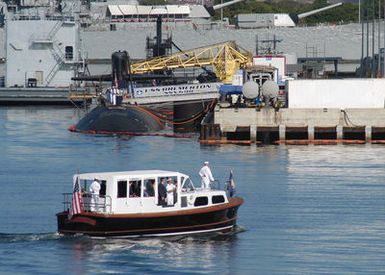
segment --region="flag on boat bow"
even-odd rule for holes
[[[234,171],[230,170],[230,174],[227,188],[229,193],[229,196],[232,197],[234,195],[236,191],[235,186],[235,182],[233,176],[233,172]]]
[[[80,181],[79,176],[75,176],[74,179],[73,189],[73,193],[71,205],[68,216],[68,219],[71,219],[73,215],[78,214],[83,212],[83,206],[81,194],[80,189]]]

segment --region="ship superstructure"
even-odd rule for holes
[[[8,11],[5,15],[5,58],[6,62],[5,71],[5,87],[68,87],[71,82],[71,78],[84,71],[84,61],[80,49],[79,28],[72,9],[65,11],[50,8],[49,1],[31,2],[24,1],[17,8],[10,4],[6,7]]]

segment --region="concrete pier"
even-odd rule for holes
[[[52,88],[40,87],[29,88],[19,87],[6,88],[2,87],[4,88],[0,88],[0,105],[32,105],[36,104],[49,105],[76,105],[89,104],[95,96],[94,94],[87,93],[84,91],[74,92],[70,92],[69,87],[58,88],[50,87]]]
[[[281,109],[277,111],[271,108],[267,108],[259,110],[252,108],[237,108],[239,109],[217,107],[214,113],[214,124],[219,125],[222,139],[233,140],[244,140],[248,138],[251,143],[290,143],[294,144],[323,143],[327,144],[344,143],[363,143],[367,142],[380,143],[385,143],[385,109],[381,108],[365,109],[346,109],[342,110],[338,109]]]

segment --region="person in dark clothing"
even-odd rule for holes
[[[146,185],[146,188],[147,194],[149,197],[153,197],[155,194],[154,195],[155,191],[154,188],[155,180],[152,179],[148,181]]]
[[[165,179],[163,178],[158,184],[158,204],[161,205],[165,205],[166,201],[165,202],[167,194],[167,193],[165,185]]]

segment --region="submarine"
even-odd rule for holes
[[[147,107],[127,104],[122,105],[123,95],[122,91],[128,91],[130,81],[135,81],[139,83],[166,77],[162,75],[131,75],[127,73],[128,61],[129,59],[127,51],[119,51],[112,54],[112,73],[108,75],[85,76],[72,78],[73,80],[100,81],[111,81],[112,87],[106,91],[107,98],[102,96],[98,98],[99,104],[89,112],[76,124],[71,126],[68,130],[75,132],[101,134],[123,134],[134,135],[144,133],[152,133],[165,129],[165,124],[162,120],[162,116],[153,109]]]
[[[208,112],[214,108],[217,99],[209,98],[205,99],[199,98],[194,100],[190,99],[174,103],[172,96],[165,96],[163,101],[156,101],[138,104],[135,94],[138,89],[146,93],[146,88],[154,90],[161,89],[183,91],[192,91],[201,84],[211,88],[216,86],[207,84],[217,82],[217,78],[215,73],[203,67],[204,72],[196,77],[182,76],[175,76],[171,70],[162,69],[144,73],[133,72],[131,68],[131,61],[127,51],[113,52],[111,59],[112,68],[111,74],[73,77],[74,81],[95,81],[102,82],[107,81],[111,83],[111,87],[106,90],[104,95],[99,96],[99,105],[82,118],[77,124],[70,127],[70,131],[89,133],[124,134],[138,135],[143,134],[151,134],[165,129],[166,125],[172,125],[174,133],[190,132],[200,128],[202,120]],[[185,55],[187,54],[173,42],[170,37],[162,42],[162,21],[160,15],[157,19],[157,34],[153,41],[148,39],[147,48],[154,58],[161,56],[166,56],[172,45]],[[148,96],[153,97],[164,92],[160,92]],[[149,62],[150,58],[144,61]]]
[[[153,111],[141,106],[131,105],[125,106],[98,106],[93,109],[74,126],[70,127],[70,131],[77,132],[99,134],[119,134],[136,135],[142,133],[153,133],[164,129],[165,125],[153,112]]]

